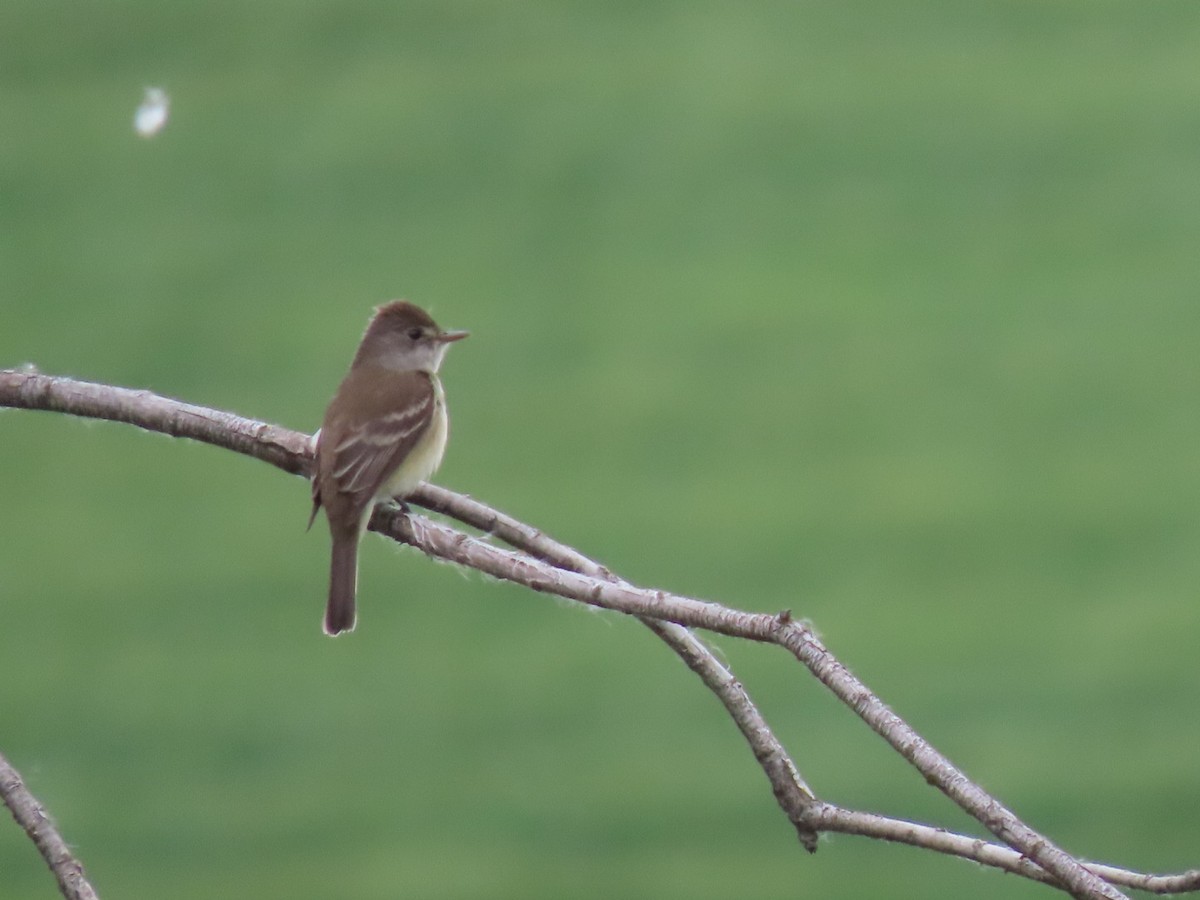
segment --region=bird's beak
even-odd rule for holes
[[[450,331],[441,333],[436,337],[437,342],[446,343],[454,342],[465,338],[469,335],[469,331]]]

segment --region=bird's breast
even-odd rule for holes
[[[417,486],[431,477],[437,469],[443,457],[448,437],[448,417],[441,384],[435,379],[435,408],[429,425],[395,473],[386,483],[377,496],[381,497],[398,496],[403,497],[412,492]]]

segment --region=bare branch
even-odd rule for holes
[[[1001,840],[1048,871],[1066,891],[1079,898],[1125,896],[1085,868],[1048,839],[1027,826],[999,802],[976,785],[893,712],[827,650],[807,625],[793,621],[789,615],[755,614],[661,591],[593,579],[493,545],[425,518],[380,505],[375,511],[368,527],[433,555],[527,587],[600,607],[757,641],[775,643],[788,649],[865,722],[916,767],[921,774]]]
[[[85,876],[82,865],[72,854],[43,807],[27,789],[21,777],[4,756],[0,753],[0,797],[18,823],[30,838],[57,879],[62,895],[70,900],[97,900],[97,895]]]
[[[738,680],[689,629],[676,624],[644,617],[640,620],[670,646],[721,701],[745,738],[771,785],[778,804],[794,826],[803,845],[810,852],[816,851],[818,830],[811,826],[811,810],[818,802],[800,775],[794,763]]]
[[[1053,877],[1019,853],[1010,848],[929,826],[868,813],[849,810],[829,804],[819,803],[811,809],[811,824],[821,831],[837,832],[880,839],[953,855],[1050,885],[1057,885]],[[1175,894],[1200,890],[1200,869],[1172,875],[1150,875],[1103,864],[1084,861],[1085,867],[1112,884],[1159,894]]]
[[[681,625],[648,617],[640,617],[640,621],[669,646],[720,700],[743,735],[767,776],[779,805],[796,828],[802,844],[812,853],[817,849],[817,832],[805,824],[808,808],[817,801],[783,747],[739,681],[691,631]],[[539,531],[478,501],[433,485],[425,485],[423,505],[484,531],[535,557],[556,567],[614,583],[623,583],[605,567]]]
[[[308,436],[284,428],[168,398],[143,390],[134,390],[23,371],[0,370],[0,406],[61,412],[79,416],[128,423],[147,430],[193,439],[254,457],[293,474],[309,477],[311,462]]]
[[[531,588],[639,617],[667,642],[721,699],[754,751],[784,810],[805,840],[815,831],[861,828],[867,817],[816,801],[776,738],[734,677],[686,628],[691,626],[786,648],[931,782],[1013,850],[931,828],[877,817],[871,819],[873,831],[855,831],[967,856],[1059,886],[1076,897],[1124,897],[1095,873],[1113,874],[1113,881],[1150,890],[1193,890],[1193,872],[1178,876],[1144,876],[1096,866],[1085,867],[1027,826],[964,775],[897,716],[827,650],[808,626],[792,620],[789,612],[776,615],[745,612],[713,603],[629,585],[587,557],[546,537],[541,532],[470,499],[427,484],[411,500],[487,531],[526,552],[510,551],[422,517],[381,505],[375,510],[370,527],[430,554]],[[112,419],[179,436],[190,437],[253,456],[296,474],[308,474],[310,463],[309,437],[278,427],[174,401],[151,394],[23,372],[0,372],[0,404]],[[980,849],[965,854],[964,845]]]

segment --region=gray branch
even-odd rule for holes
[[[597,563],[534,529],[473,499],[425,484],[408,500],[485,532],[481,538],[388,505],[377,506],[369,527],[431,555],[540,591],[637,617],[670,646],[720,700],[750,746],[779,803],[808,849],[815,849],[817,832],[836,831],[895,841],[967,858],[1059,887],[1077,898],[1124,898],[1114,884],[1167,893],[1197,890],[1200,874],[1148,875],[1078,861],[1030,828],[968,778],[880,700],[826,649],[809,627],[786,611],[774,615],[746,612],[714,603],[628,584]],[[846,810],[818,800],[737,679],[689,629],[693,627],[786,649],[935,786],[995,835],[1004,846],[914,823]],[[46,376],[30,371],[0,371],[0,405],[62,412],[129,423],[145,429],[198,440],[258,458],[291,473],[307,476],[311,467],[310,437],[290,430],[139,391]],[[488,537],[508,543],[514,550],[496,546]]]
[[[28,790],[20,776],[3,755],[0,755],[0,797],[16,821],[31,839],[58,881],[61,893],[69,900],[97,900],[97,895],[86,878],[81,863],[73,856],[44,808]]]

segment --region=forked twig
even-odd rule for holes
[[[668,645],[720,700],[743,735],[760,765],[766,772],[779,805],[796,828],[802,844],[812,853],[817,849],[817,832],[803,821],[816,798],[801,777],[793,762],[739,681],[689,629],[672,622],[640,616],[639,620]],[[624,583],[605,567],[537,530],[472,498],[432,485],[424,485],[421,503],[427,508],[445,514],[502,540],[512,546],[558,568],[618,584]]]

